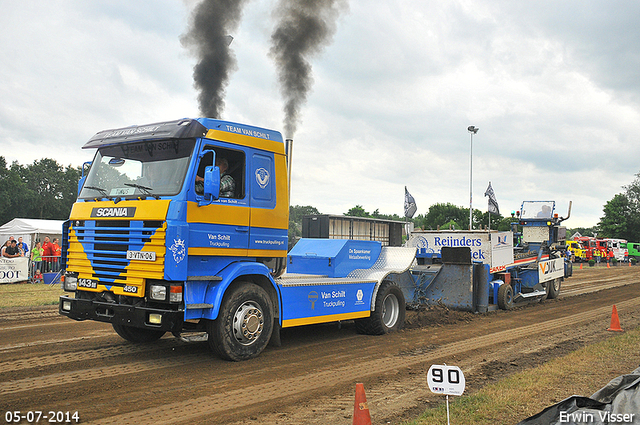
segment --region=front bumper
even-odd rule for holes
[[[112,303],[107,302],[83,299],[77,299],[64,295],[60,297],[59,306],[59,313],[75,320],[92,320],[147,329],[160,330],[172,332],[179,332],[182,328],[184,314],[184,310],[169,310]],[[149,314],[159,314],[163,317],[160,324],[153,324],[149,323]]]

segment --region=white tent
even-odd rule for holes
[[[42,242],[45,236],[49,236],[52,240],[57,237],[61,241],[62,233],[63,220],[50,220],[36,219],[16,218],[1,226],[0,227],[0,243],[5,243],[11,235],[17,240],[19,237],[23,237],[23,241],[28,244],[30,251],[36,241]]]

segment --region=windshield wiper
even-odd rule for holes
[[[159,195],[154,195],[152,192],[153,188],[136,184],[134,183],[124,183],[124,185],[131,187],[133,187],[139,189],[144,192],[145,195],[147,195],[157,198],[155,199],[159,199]]]
[[[101,193],[104,197],[108,198],[108,195],[106,190],[102,188],[93,186],[84,186],[84,188],[95,190]]]

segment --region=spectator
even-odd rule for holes
[[[41,244],[38,240],[35,245],[31,253],[32,270],[42,270],[42,260],[43,250],[41,246]]]
[[[40,283],[44,281],[43,278],[43,276],[40,269],[36,269],[36,270],[33,276],[33,282],[36,283]]]
[[[60,270],[60,266],[61,248],[58,243],[58,239],[54,237],[53,241],[52,246],[53,253],[52,264],[53,269],[52,270],[53,272],[57,272]]]
[[[9,246],[7,246],[4,252],[3,256],[9,258],[13,258],[20,257],[20,251],[17,245],[17,241],[15,240],[16,239],[12,240]]]
[[[42,246],[43,251],[44,273],[48,272],[52,270],[52,264],[54,256],[53,245],[51,242],[49,237],[45,237],[44,242]]]
[[[18,240],[18,248],[21,249],[22,253],[22,256],[29,257],[28,252],[29,254],[29,249],[27,244],[24,242],[22,237],[19,237]]]
[[[0,251],[0,256],[4,257],[5,255],[6,248],[11,245],[10,239],[9,241],[8,239],[2,246],[1,253]]]

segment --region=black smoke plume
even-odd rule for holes
[[[186,47],[190,47],[198,59],[198,63],[194,67],[194,85],[199,91],[198,99],[200,111],[205,117],[220,118],[224,105],[224,96],[230,73],[236,69],[236,60],[229,47],[231,40],[230,33],[236,29],[242,15],[242,10],[245,0],[204,0],[193,10],[189,31],[181,37],[181,41]]]
[[[345,0],[280,0],[275,14],[278,20],[278,24],[271,37],[272,45],[270,52],[276,63],[281,92],[285,101],[284,111],[285,115],[284,124],[286,137],[293,137],[300,118],[300,108],[305,102],[313,82],[312,69],[309,59],[320,52],[331,40],[336,28],[336,21],[340,10],[347,6]]]

